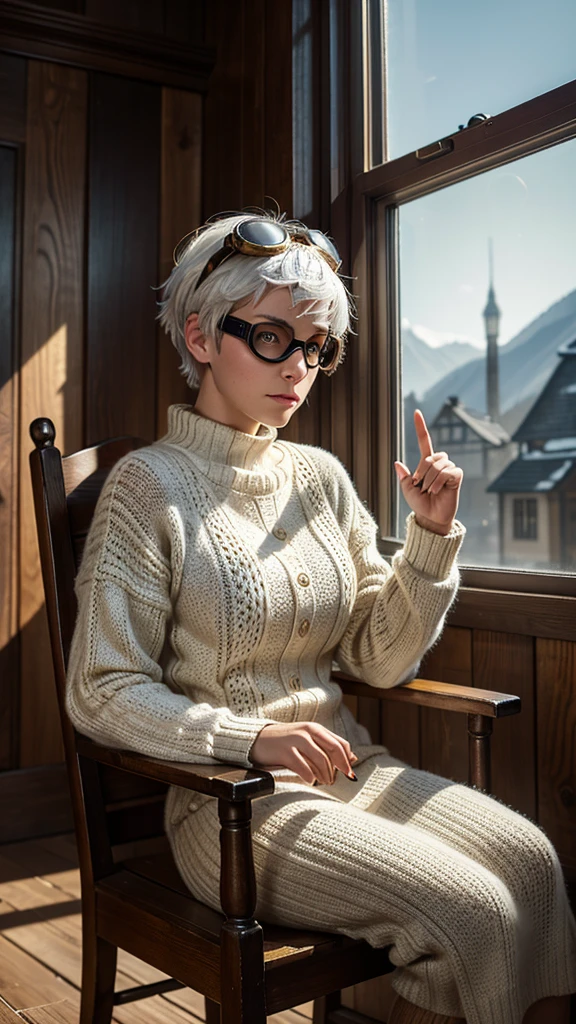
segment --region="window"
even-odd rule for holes
[[[464,471],[458,515],[467,528],[465,555],[467,564],[541,569],[558,561],[554,533],[559,527],[553,510],[567,501],[566,485],[576,486],[576,437],[567,437],[567,423],[576,426],[572,388],[576,388],[576,348],[569,347],[576,334],[576,212],[571,181],[576,180],[576,140],[571,140],[404,204],[399,209],[399,301],[402,320],[402,394],[406,464],[414,469],[420,457],[412,419],[415,404],[424,412],[436,450],[445,450]],[[509,495],[516,507],[526,507],[526,501],[512,498],[519,492],[537,492],[550,507],[543,520],[538,550],[520,552],[510,540],[537,538],[514,518],[513,536],[500,528]],[[400,497],[396,530],[399,536],[409,508]],[[451,429],[441,426],[447,415],[455,416]],[[462,416],[466,419],[468,440],[464,445]],[[528,442],[524,454],[520,452],[520,439]]]
[[[398,456],[413,469],[419,458],[413,426],[414,408],[422,408],[436,448],[446,449],[465,474],[459,515],[468,530],[461,564],[480,569],[536,570],[547,576],[576,574],[576,552],[572,536],[573,496],[576,486],[576,248],[576,211],[572,183],[576,177],[576,89],[571,40],[576,33],[576,6],[569,0],[552,2],[544,27],[537,4],[512,0],[506,5],[488,0],[479,25],[477,9],[459,4],[431,5],[422,0],[365,0],[363,32],[350,35],[363,40],[365,145],[363,170],[355,177],[351,223],[350,268],[362,309],[355,366],[371,384],[357,397],[355,458],[366,481],[365,489],[391,547],[402,541],[407,507],[389,467]],[[383,60],[375,59],[373,7],[383,10]],[[369,99],[379,65],[384,104],[374,106]],[[369,452],[370,470],[364,473],[364,452]],[[357,129],[357,118],[350,121],[351,137]]]
[[[529,499],[521,498],[513,500],[513,533],[514,539],[521,540],[533,540],[537,539],[537,504],[536,499]]]
[[[386,83],[389,161],[417,149],[431,140],[456,131],[459,123],[479,110],[495,115],[568,82],[574,77],[574,40],[576,36],[576,4],[571,0],[547,0],[545,16],[541,2],[533,0],[484,0],[481,5],[450,0],[434,3],[429,0],[385,0],[386,20],[384,33],[387,61]]]

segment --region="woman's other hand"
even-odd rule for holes
[[[396,471],[405,500],[413,511],[419,525],[436,533],[444,535],[449,533],[458,508],[459,493],[463,477],[463,470],[455,465],[448,457],[446,452],[434,453],[431,439],[422,412],[417,409],[414,413],[414,421],[421,457],[414,475],[400,460],[394,463]]]
[[[358,760],[347,741],[318,723],[312,722],[267,724],[260,732],[250,751],[250,758],[254,766],[267,770],[279,767],[284,767],[298,774],[305,782],[313,784],[316,780],[322,784],[333,784],[335,777],[335,768],[339,769],[348,776],[352,777],[352,762]]]

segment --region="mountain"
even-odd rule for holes
[[[419,399],[423,392],[423,381],[428,387],[443,378],[453,370],[478,357],[479,349],[468,342],[456,340],[432,347],[429,343],[417,334],[414,328],[403,324],[401,333],[402,347],[403,371],[402,377],[404,394],[415,393]]]
[[[547,381],[558,363],[557,349],[563,344],[576,339],[576,289],[551,306],[529,324],[505,345],[499,347],[499,375],[500,407],[503,414],[510,414],[508,419],[513,421],[518,417],[513,412],[515,407],[528,409]],[[485,376],[485,357],[483,355],[451,370],[424,392],[420,406],[426,418],[432,421],[448,396],[455,395],[470,409],[486,413]],[[431,356],[441,350],[432,349]]]

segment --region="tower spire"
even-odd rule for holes
[[[488,414],[493,422],[497,421],[500,415],[499,402],[499,390],[498,341],[500,313],[495,298],[493,271],[493,252],[492,239],[489,238],[489,284],[488,299],[483,314],[485,320],[487,344],[486,377],[486,401]]]

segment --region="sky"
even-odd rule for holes
[[[489,238],[492,242],[495,295],[501,314],[499,344],[505,344],[533,319],[576,287],[576,140],[569,140],[400,207],[400,288],[402,320],[433,345],[457,338],[484,347],[485,335],[482,311],[486,305],[489,281]],[[495,115],[576,78],[576,0],[487,0],[386,0],[388,159],[394,159],[452,133],[475,113]]]

